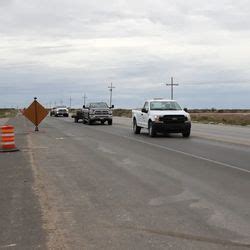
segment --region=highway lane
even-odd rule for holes
[[[28,122],[24,122],[24,130],[30,132],[27,136],[28,146],[21,149],[23,154],[29,157],[29,162],[34,175],[36,192],[40,201],[44,224],[47,234],[48,246],[60,249],[250,249],[250,174],[249,170],[250,154],[250,147],[243,143],[230,143],[223,139],[215,139],[194,135],[189,140],[177,135],[163,136],[156,138],[149,138],[145,131],[140,135],[133,135],[128,120],[116,118],[113,126],[87,125],[73,123],[72,119],[48,117],[40,128],[40,133],[31,132],[33,127]],[[224,128],[223,137],[227,136]]]
[[[221,124],[218,125],[214,124],[210,124],[192,123],[192,137],[200,137],[204,139],[209,139],[224,142],[242,145],[250,146],[250,126],[229,126]],[[131,120],[130,118],[120,117],[115,117],[115,122],[120,125],[123,126],[131,127]]]
[[[181,134],[160,135],[156,138],[152,138],[148,137],[148,131],[143,129],[141,135],[133,135],[131,128],[131,119],[127,118],[121,118],[115,117],[114,123],[115,130],[112,128],[108,128],[104,126],[95,126],[93,127],[99,131],[120,135],[118,136],[128,137],[132,140],[136,141],[140,141],[145,144],[153,144],[157,147],[162,147],[171,151],[177,151],[181,154],[186,154],[196,158],[205,158],[202,160],[213,161],[220,163],[219,165],[235,168],[239,168],[243,171],[250,172],[249,155],[250,131],[250,127],[225,126],[217,125],[195,124],[192,125],[192,133],[191,138],[187,139],[182,138]],[[72,119],[64,119],[65,122],[71,123]]]

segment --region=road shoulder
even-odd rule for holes
[[[0,156],[0,233],[0,248],[6,248],[13,247],[17,249],[46,249],[46,236],[43,228],[42,227],[42,216],[39,202],[34,190],[33,187],[34,180],[29,157],[27,153],[27,130],[26,132],[22,119],[13,118],[8,121],[16,127],[16,144],[23,149],[26,149],[18,152],[10,153],[1,153]]]
[[[0,126],[2,126],[6,124],[8,122],[9,118],[0,118]]]

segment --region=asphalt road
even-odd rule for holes
[[[0,248],[11,247],[16,249],[250,249],[250,128],[194,124],[191,138],[184,139],[180,135],[161,135],[156,138],[149,138],[144,130],[141,135],[134,135],[131,130],[130,121],[126,118],[116,118],[113,126],[92,125],[91,126],[73,122],[72,119],[48,117],[40,127],[40,132],[34,133],[32,125],[22,117],[19,116],[10,122],[17,125],[17,143],[21,151],[15,154],[0,155],[1,174],[4,181],[6,175],[22,184],[20,180],[25,177],[27,181],[7,195],[5,191],[1,195],[6,195],[6,205],[1,202],[0,211],[5,211],[4,223],[0,223],[0,229],[8,228],[4,234],[0,234]],[[24,169],[25,176],[15,176],[15,171],[7,174],[4,169],[12,169],[15,160],[19,168]],[[15,226],[15,220],[19,218],[19,224],[25,230],[15,231],[16,235],[11,230]],[[15,209],[16,204],[19,204],[21,195],[25,196],[18,213]],[[27,213],[31,215],[28,224],[26,219],[21,220],[23,214]],[[15,202],[17,191],[19,203]],[[10,206],[8,212],[5,211]]]

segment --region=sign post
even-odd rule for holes
[[[37,101],[37,97],[34,97],[34,101],[33,102],[23,113],[24,116],[32,122],[35,126],[35,130],[36,132],[39,131],[38,125],[39,125],[44,118],[48,115],[48,111]]]
[[[38,113],[37,108],[37,97],[34,97],[35,109],[35,124],[36,128],[35,126],[35,131],[39,131],[38,126],[38,116],[37,111]]]

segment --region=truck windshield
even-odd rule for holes
[[[107,104],[103,102],[98,102],[100,103],[92,103],[90,104],[90,108],[108,108],[108,105]]]
[[[156,102],[151,102],[150,105],[150,109],[153,110],[181,110],[181,108],[178,103],[174,102],[162,101],[156,101],[158,102],[154,101]]]

